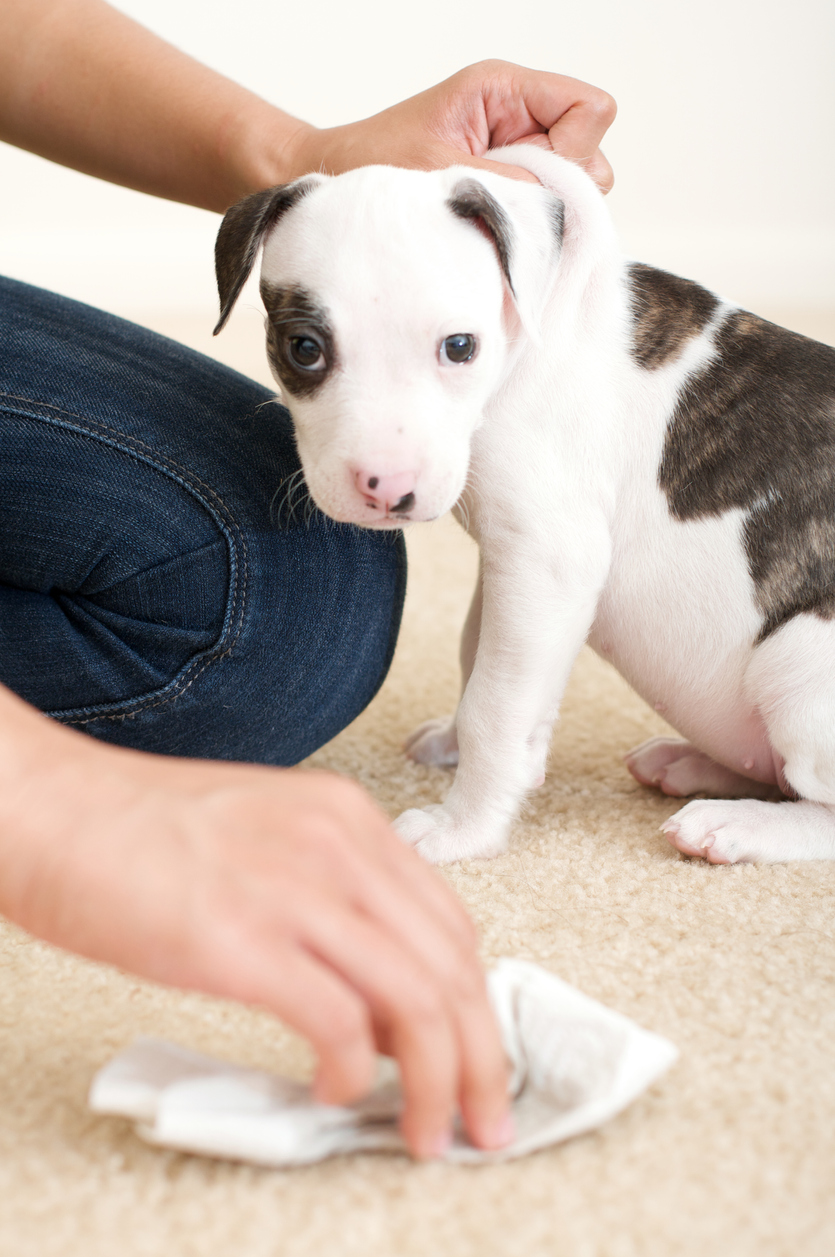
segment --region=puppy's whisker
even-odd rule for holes
[[[456,503],[454,508],[460,525],[466,533],[469,533],[470,521],[470,510],[467,495],[469,486],[466,482],[464,488]]]
[[[309,491],[303,477],[303,471],[299,469],[283,480],[277,489],[270,503],[270,517],[274,522],[290,524],[296,521],[296,506],[300,507],[310,498]]]

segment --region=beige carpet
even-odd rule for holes
[[[606,665],[585,653],[572,679],[546,785],[534,796],[504,858],[455,866],[445,872],[481,927],[485,959],[509,954],[533,960],[680,1045],[681,1062],[645,1096],[601,1131],[506,1166],[466,1168],[413,1164],[403,1157],[360,1157],[295,1171],[267,1171],[151,1149],[136,1138],[127,1122],[89,1115],[84,1101],[92,1072],[139,1033],[161,1036],[239,1061],[300,1075],[310,1066],[307,1048],[266,1015],[209,999],[162,990],[103,967],[73,959],[0,925],[0,1255],[8,1257],[486,1257],[833,1257],[835,1246],[835,865],[713,867],[687,861],[672,851],[657,829],[675,805],[632,782],[619,758],[631,745],[664,727]],[[411,533],[412,572],[405,625],[391,677],[370,709],[314,761],[360,778],[391,813],[440,798],[450,778],[405,762],[397,748],[415,723],[452,708],[457,691],[456,635],[469,598],[475,547],[449,520]]]

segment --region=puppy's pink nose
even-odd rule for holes
[[[414,507],[416,476],[415,472],[409,471],[385,475],[379,475],[361,470],[355,473],[355,482],[358,489],[366,499],[368,505],[387,513],[406,513]]]

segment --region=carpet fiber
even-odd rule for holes
[[[835,864],[712,867],[677,856],[657,829],[677,805],[633,783],[620,759],[631,745],[666,728],[609,667],[586,651],[573,674],[545,786],[534,794],[503,858],[454,866],[444,871],[480,926],[485,960],[507,954],[533,960],[679,1045],[682,1059],[659,1084],[601,1131],[508,1165],[471,1168],[411,1164],[405,1157],[364,1156],[293,1171],[268,1171],[161,1151],[142,1144],[126,1121],[90,1115],[84,1100],[94,1070],[139,1034],[155,1035],[244,1063],[303,1077],[311,1066],[307,1047],[261,1012],[152,986],[105,967],[74,959],[0,924],[0,1255],[35,1257],[496,1257],[831,1257],[835,1244]],[[447,519],[410,533],[411,574],[406,619],[391,676],[370,709],[310,762],[358,777],[390,813],[442,798],[449,774],[412,765],[398,751],[403,736],[422,719],[453,709],[457,690],[456,640],[475,570],[475,546]]]

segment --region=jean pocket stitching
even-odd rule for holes
[[[83,437],[101,442],[151,467],[174,480],[197,500],[214,520],[226,542],[230,561],[230,589],[224,623],[214,645],[194,657],[163,687],[143,696],[101,706],[54,710],[47,714],[65,724],[84,725],[100,720],[124,720],[163,705],[180,697],[210,665],[221,661],[231,653],[242,629],[247,601],[248,571],[248,550],[244,533],[228,505],[215,489],[175,460],[162,456],[148,444],[108,425],[45,403],[0,391],[0,400],[25,404],[27,409],[8,407],[10,412],[72,431]]]

